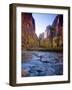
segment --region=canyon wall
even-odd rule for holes
[[[22,31],[22,49],[35,48],[38,46],[38,38],[36,34],[35,33],[35,21],[32,15],[32,13],[22,13],[21,16],[21,23],[22,27],[21,25]]]

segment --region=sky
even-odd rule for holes
[[[32,13],[33,18],[34,16],[35,22],[35,30],[37,31],[35,31],[38,37],[39,37],[39,34],[45,31],[45,30],[48,25],[52,25],[52,24],[54,20],[57,15],[58,14],[50,14],[46,13],[48,14],[38,13]]]

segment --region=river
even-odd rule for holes
[[[37,76],[44,76],[59,75],[63,75],[63,53],[61,52],[46,52],[42,51],[44,52],[40,51],[23,51],[22,54],[22,61],[21,65],[22,73],[22,77],[28,77],[32,76],[30,77]]]

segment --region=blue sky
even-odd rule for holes
[[[35,27],[37,36],[39,36],[39,34],[45,31],[46,27],[46,26],[51,25],[52,25],[53,22],[57,14],[42,14],[36,13],[32,13],[33,18],[34,16],[35,22]]]

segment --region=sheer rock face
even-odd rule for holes
[[[55,37],[53,37],[57,39],[56,40],[57,47],[60,46],[58,47],[63,47],[63,15],[57,15],[52,25],[55,29]],[[55,41],[54,40],[54,42],[55,42]]]
[[[22,13],[22,29],[25,33],[25,31],[31,32],[35,32],[35,22],[34,18],[33,18],[31,13]]]
[[[21,16],[22,21],[21,19],[22,25],[21,23],[22,27],[21,25],[22,29],[22,49],[25,49],[28,48],[26,49],[31,48],[35,48],[38,44],[38,39],[36,34],[35,33],[35,21],[32,15],[32,13],[22,13]]]
[[[49,24],[46,28],[45,33],[45,38],[48,39],[52,38],[56,35],[54,35],[55,31],[54,31],[52,26],[50,25]]]
[[[57,37],[62,36],[63,32],[63,15],[57,15],[52,24],[53,25],[48,25],[46,28],[45,34],[45,38],[53,37],[57,36],[59,36]],[[54,29],[54,30],[53,31],[53,29]]]
[[[56,36],[62,36],[63,32],[63,15],[57,15],[52,25],[56,30]]]

